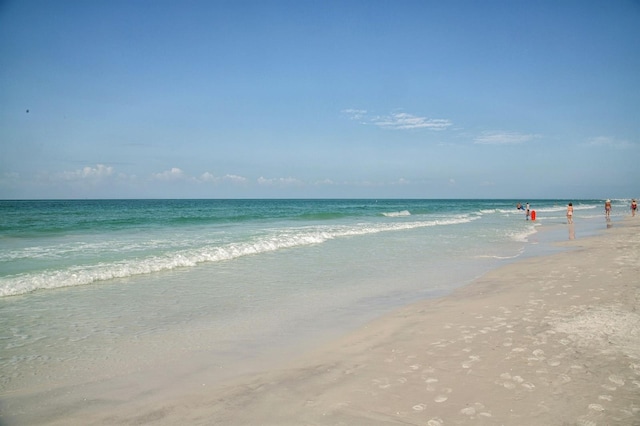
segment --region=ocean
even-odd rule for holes
[[[629,213],[629,200],[614,200],[612,222],[604,221],[603,200],[573,200],[575,229],[567,230],[565,213],[568,200],[80,200],[0,201],[0,398],[49,392],[148,370],[150,375],[162,365],[177,371],[185,361],[204,370],[215,368],[221,378],[249,370],[262,357],[280,357],[286,350],[298,351],[335,337],[393,309],[422,299],[444,295],[495,267],[522,257],[558,250],[551,242],[582,237],[605,229]],[[526,221],[524,212],[516,209],[516,204],[530,202],[537,221]]]

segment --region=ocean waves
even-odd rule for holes
[[[516,256],[541,224],[564,224],[567,200],[529,200],[538,217],[535,222],[525,220],[524,212],[516,209],[516,200],[89,200],[0,202],[0,298],[43,290],[95,284],[209,264],[325,243],[338,239],[359,238],[349,242],[366,249],[373,241],[365,237],[380,234],[375,243],[383,245],[396,240],[393,233],[424,229],[402,235],[402,244],[414,244],[427,257],[433,254],[450,258],[489,253],[499,259]],[[575,220],[601,216],[603,205],[600,200],[574,200]],[[614,216],[628,213],[627,201],[614,202]],[[398,247],[389,246],[390,254]],[[330,251],[334,246],[324,245]]]
[[[418,228],[464,224],[479,219],[465,214],[452,217],[426,220],[388,222],[367,222],[338,225],[313,225],[298,227],[287,226],[279,228],[261,229],[253,235],[249,234],[238,235],[236,241],[229,241],[229,238],[202,238],[203,229],[196,235],[181,234],[179,238],[154,238],[132,241],[128,238],[106,242],[60,244],[46,247],[31,247],[3,252],[0,262],[17,261],[35,261],[47,258],[52,266],[43,270],[32,268],[28,271],[0,277],[0,297],[14,296],[40,290],[92,284],[105,281],[192,267],[205,263],[228,261],[241,257],[324,243],[332,239],[362,236],[379,233],[409,230]]]

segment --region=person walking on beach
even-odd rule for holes
[[[572,224],[573,222],[573,207],[571,202],[568,203],[568,204],[566,216],[567,216],[568,224]]]
[[[610,199],[607,199],[605,202],[605,216],[608,220],[610,217],[611,207],[611,203]]]
[[[633,215],[634,217],[637,209],[637,203],[635,199],[632,199],[631,206],[632,217]]]

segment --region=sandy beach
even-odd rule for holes
[[[485,274],[475,282],[446,297],[410,305],[285,366],[189,394],[163,395],[162,401],[141,397],[135,401],[117,401],[117,390],[108,392],[113,400],[108,404],[96,403],[49,420],[48,424],[153,425],[392,425],[640,425],[640,221],[628,217],[595,237],[565,241],[566,251],[556,254],[525,259]]]

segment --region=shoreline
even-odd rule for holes
[[[252,425],[415,424],[435,426],[454,424],[520,425],[559,424],[640,424],[640,293],[636,280],[640,271],[640,223],[628,217],[595,236],[557,243],[568,250],[527,257],[499,267],[444,297],[424,300],[398,309],[333,342],[300,357],[283,368],[245,376],[205,389],[206,372],[193,372],[183,380],[193,382],[192,394],[172,394],[167,377],[157,378],[161,395],[142,395],[130,401],[119,399],[119,389],[105,388],[99,398],[90,398],[81,406],[63,408],[38,424],[189,424]]]
[[[193,405],[186,420],[193,424],[318,424],[416,424],[434,426],[452,424],[559,425],[640,424],[640,294],[637,279],[640,268],[640,222],[626,219],[600,235],[559,243],[570,250],[545,256],[528,258],[493,270],[447,297],[415,303],[371,323],[283,370],[270,372],[246,378]]]

